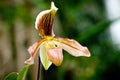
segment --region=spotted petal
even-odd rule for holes
[[[80,56],[84,56],[89,57],[90,55],[90,53],[87,47],[84,47],[81,45],[76,41],[72,39],[62,38],[57,38],[60,43],[61,41],[62,47],[62,48],[72,55],[76,57]]]

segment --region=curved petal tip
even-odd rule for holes
[[[34,59],[32,57],[30,58],[23,63],[28,64],[30,65],[34,64]]]
[[[58,9],[54,4],[53,0],[51,3],[51,9],[57,11]]]
[[[61,42],[62,46],[62,48],[72,55],[76,57],[83,56],[90,57],[90,53],[87,47],[85,47],[81,45],[76,41],[72,39],[62,38],[58,38],[59,42]]]
[[[91,55],[87,47],[83,47],[83,50],[82,48],[84,55],[84,56],[88,57],[92,56]]]

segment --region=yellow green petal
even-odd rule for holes
[[[43,65],[43,66],[45,69],[46,70],[51,66],[52,62],[50,61],[49,61],[46,50],[46,46],[47,42],[46,41],[44,42],[40,45],[39,55],[40,55],[41,62]]]

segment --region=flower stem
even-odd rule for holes
[[[37,76],[37,80],[40,80],[40,77],[41,73],[40,75],[41,71],[41,65],[40,56],[38,56],[38,71]]]

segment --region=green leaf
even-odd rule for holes
[[[26,65],[19,73],[17,79],[18,80],[25,80],[26,74],[28,70],[30,65]]]
[[[11,72],[13,73],[8,74],[5,78],[4,80],[17,80],[18,73],[14,72]]]

